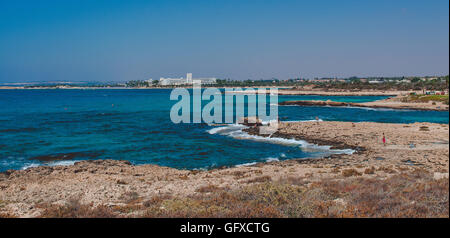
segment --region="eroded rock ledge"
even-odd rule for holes
[[[282,106],[285,105],[310,106],[321,106],[344,107],[354,107],[375,108],[398,109],[420,110],[421,111],[448,111],[448,106],[446,107],[439,108],[435,106],[431,105],[427,105],[411,103],[399,103],[401,102],[394,103],[384,100],[366,103],[351,103],[345,102],[323,101],[314,101],[316,100],[308,101],[304,101],[301,100],[297,101],[286,101],[278,103]]]

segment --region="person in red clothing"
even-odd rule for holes
[[[384,146],[386,145],[386,140],[384,132],[383,135],[382,141]]]

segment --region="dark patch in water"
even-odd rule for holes
[[[3,133],[12,132],[16,133],[19,132],[34,132],[40,130],[36,128],[18,128],[16,129],[6,129],[0,130],[0,132],[5,132]]]
[[[53,121],[53,123],[58,124],[64,124],[75,123],[84,122],[81,120],[75,120],[71,121]]]
[[[103,153],[99,152],[73,152],[69,153],[61,153],[49,155],[38,156],[30,158],[28,159],[31,160],[37,160],[43,162],[47,162],[63,160],[71,160],[76,158],[80,158],[93,159],[97,158]]]

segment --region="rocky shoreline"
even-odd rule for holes
[[[346,144],[345,142],[318,138],[312,138],[305,135],[290,134],[281,132],[278,131],[274,133],[269,135],[267,134],[260,134],[259,131],[259,127],[248,127],[250,128],[243,129],[243,131],[251,135],[266,137],[278,138],[291,139],[300,140],[308,142],[308,143],[320,146],[330,146],[330,149],[342,150],[343,149],[350,149],[355,150],[356,153],[360,153],[360,152],[365,150],[365,148],[357,146]]]
[[[365,103],[336,102],[332,101],[314,101],[316,100],[308,101],[304,101],[300,100],[296,101],[286,101],[278,103],[281,106],[291,105],[302,106],[321,106],[342,107],[352,107],[375,108],[395,109],[402,110],[408,110],[431,111],[448,111],[449,109],[448,105],[436,104],[434,105],[430,103],[429,104],[423,103],[402,103],[398,102],[393,104],[391,100],[387,99],[385,100],[381,100],[373,102]]]
[[[355,91],[347,90],[326,90],[322,89],[312,90],[288,89],[278,89],[278,95],[304,95],[327,96],[391,96],[393,97],[403,95],[407,95],[411,93],[421,93],[418,91],[395,91],[387,90],[383,91],[379,90],[359,90]],[[228,92],[226,93],[248,94],[255,93],[258,91],[249,91],[241,90],[243,91],[237,91]],[[268,90],[266,93],[270,93]]]
[[[419,169],[431,174],[436,179],[448,178],[449,157],[448,124],[419,123],[407,124],[332,122],[302,122],[280,123],[278,131],[272,136],[305,140],[318,145],[329,145],[335,148],[345,149],[354,148],[357,153],[333,155],[320,159],[304,159],[268,162],[251,165],[216,169],[205,171],[200,170],[190,171],[152,165],[134,165],[127,161],[105,160],[95,160],[78,162],[71,166],[44,166],[19,170],[11,170],[0,174],[0,216],[37,217],[45,215],[49,207],[70,205],[75,200],[80,204],[88,204],[93,207],[101,206],[117,209],[114,214],[122,216],[139,216],[145,207],[145,202],[166,197],[186,199],[202,195],[205,199],[219,191],[240,191],[256,184],[273,183],[282,183],[276,181],[301,181],[302,186],[306,188],[320,181],[351,181],[350,178],[384,179],[397,174],[408,174]],[[251,134],[258,134],[257,127],[246,130]],[[383,132],[388,140],[385,146],[381,141]],[[130,204],[141,208],[129,210]]]

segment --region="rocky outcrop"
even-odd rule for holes
[[[286,101],[278,103],[282,106],[285,105],[310,106],[321,106],[344,107],[355,107],[374,108],[401,109],[415,110],[426,111],[448,111],[448,107],[436,107],[432,105],[428,106],[428,105],[417,104],[411,103],[399,103],[401,102],[393,103],[385,103],[384,100],[366,103],[349,103],[345,102],[323,101],[303,101]]]

